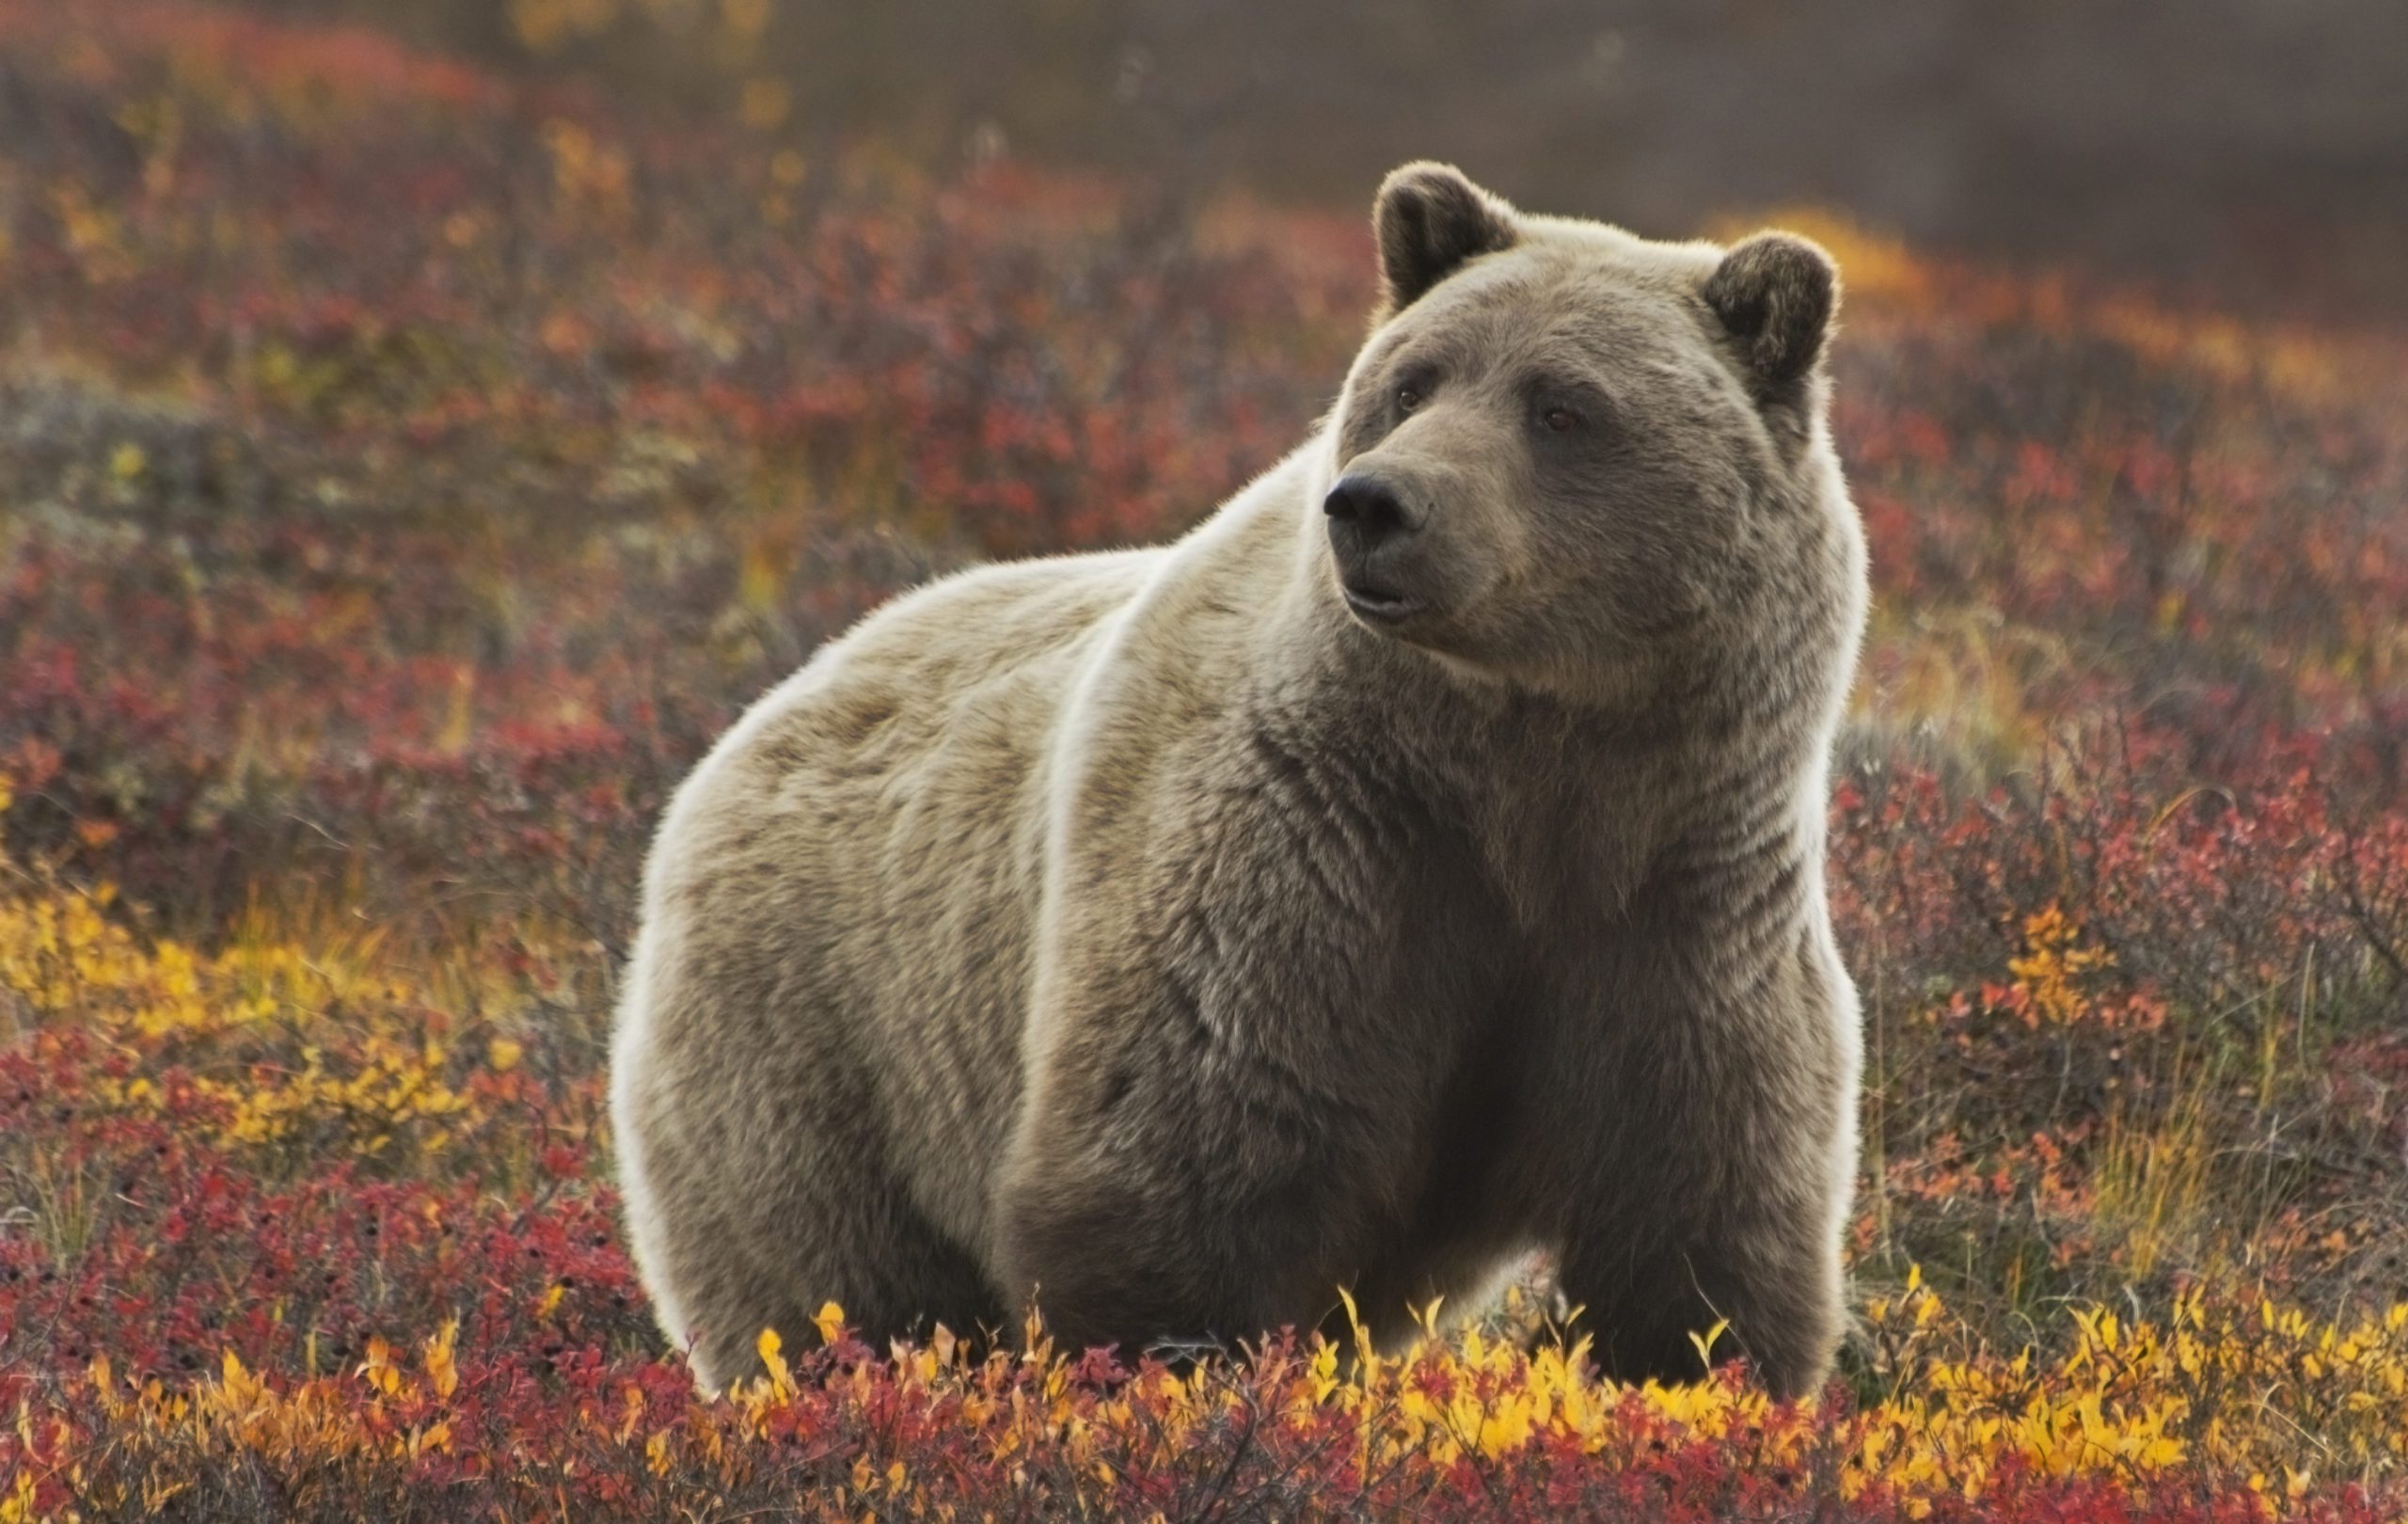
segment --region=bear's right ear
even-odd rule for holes
[[[1513,206],[1479,187],[1451,166],[1424,161],[1406,165],[1387,175],[1376,198],[1374,222],[1383,278],[1383,319],[1403,310],[1470,259],[1513,246],[1520,239]]]

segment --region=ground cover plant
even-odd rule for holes
[[[1547,1338],[1544,1265],[1510,1317],[1394,1357],[1275,1332],[1240,1361],[862,1346],[832,1307],[811,1349],[766,1347],[758,1383],[705,1403],[651,1326],[616,1236],[598,1067],[645,833],[667,791],[727,719],[831,632],[895,589],[972,558],[1122,543],[1175,532],[1305,434],[1362,331],[1372,262],[1361,221],[992,163],[930,173],[861,145],[790,140],[774,86],[732,80],[724,112],[647,107],[559,71],[518,77],[361,29],[167,0],[0,5],[0,1521],[114,1518],[1388,1517],[2391,1519],[2408,1506],[2408,341],[2173,310],[2070,275],[2005,275],[1924,257],[1805,212],[1848,273],[1836,424],[1875,548],[1875,629],[1835,782],[1832,900],[1868,1015],[1867,1160],[1851,1245],[1858,1320],[1832,1386],[1808,1404],[1770,1405],[1734,1372],[1690,1386],[1618,1389]],[[537,41],[576,26],[577,6],[514,8]]]

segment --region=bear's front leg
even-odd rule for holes
[[[1116,1107],[1101,1108],[1084,1087],[1049,1087],[1046,1112],[1025,1131],[1006,1171],[997,1201],[998,1279],[1015,1298],[1033,1296],[1050,1332],[1067,1347],[1117,1344],[1131,1358],[1153,1344],[1233,1343],[1286,1324],[1308,1326],[1332,1305],[1361,1235],[1339,1184],[1361,1173],[1323,1139],[1259,1109],[1200,1091],[1202,1077],[1190,1071],[1178,1080],[1133,1081]]]
[[[1565,1172],[1573,1183],[1559,1241],[1561,1291],[1585,1310],[1600,1364],[1619,1378],[1694,1379],[1704,1373],[1697,1343],[1714,1330],[1712,1358],[1746,1356],[1767,1389],[1783,1399],[1810,1393],[1826,1378],[1843,1325],[1841,1246],[1856,1168],[1857,1008],[1852,991],[1820,936],[1806,929],[1748,976],[1710,979],[1663,977],[1711,963],[1667,957],[1652,960],[1656,977],[1620,980],[1616,1009],[1593,1019],[1618,1033],[1617,1040],[1562,1055],[1555,1070],[1596,1098],[1600,1120],[1585,1156]]]
[[[1837,1238],[1822,1230],[1827,1203],[1812,1198],[1752,1199],[1741,1190],[1719,1201],[1685,1203],[1694,1213],[1687,1229],[1661,1237],[1627,1221],[1592,1220],[1577,1224],[1560,1249],[1560,1285],[1569,1303],[1579,1308],[1601,1369],[1620,1380],[1693,1381],[1707,1373],[1701,1344],[1714,1362],[1744,1356],[1766,1389],[1781,1400],[1810,1394],[1825,1380],[1841,1329],[1842,1277]],[[1666,1199],[1661,1211],[1683,1215],[1685,1202]]]
[[[1156,1342],[1234,1342],[1286,1325],[1308,1327],[1338,1304],[1338,1288],[1354,1276],[1381,1233],[1384,1176],[1406,1149],[1407,1107],[1379,1108],[1337,1082],[1325,1090],[1306,1087],[1234,1042],[1204,1043],[1198,1024],[1117,1023],[1060,1056],[1034,1089],[994,1198],[997,1283],[1014,1300],[1034,1296],[1050,1330],[1066,1345],[1118,1344],[1129,1357]]]
[[[1198,1220],[1192,1202],[1187,1213],[1166,1212],[1160,1189],[1142,1179],[1071,1163],[1057,1156],[1006,1182],[1000,1200],[999,1278],[1024,1303],[1033,1296],[1049,1334],[1069,1349],[1116,1344],[1131,1359],[1153,1343],[1207,1341],[1234,1337],[1250,1320],[1242,1310],[1256,1297],[1210,1251],[1216,1230]]]
[[[1035,950],[1019,1116],[990,1199],[990,1263],[1007,1298],[1030,1295],[1065,1340],[1138,1349],[1157,1340],[1245,1340],[1288,1324],[1309,1327],[1406,1227],[1429,1146],[1425,1129],[1469,1035],[1501,999],[1497,906],[1474,891],[1476,862],[1385,769],[1323,747],[1319,715],[1244,721],[1196,742],[1212,786],[1171,790],[1146,814],[1132,813],[1128,779],[1154,774],[1152,727],[1113,730],[1131,754],[1086,762],[1097,794],[1049,849],[1054,890]]]

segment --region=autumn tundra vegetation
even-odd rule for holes
[[[812,1340],[763,1341],[760,1377],[707,1401],[652,1326],[619,1236],[600,1070],[642,847],[668,790],[740,706],[893,591],[974,559],[1156,539],[1191,522],[1307,431],[1361,337],[1375,281],[1365,219],[995,161],[934,172],[863,142],[799,141],[768,85],[671,110],[341,27],[168,0],[0,5],[0,1520],[1570,1517],[1675,1519],[2394,1520],[2408,1508],[2408,340],[2181,310],[2069,272],[1992,270],[1905,248],[1809,210],[1745,209],[1824,241],[1848,279],[1834,424],[1873,548],[1874,622],[1833,783],[1830,901],[1866,1009],[1865,1160],[1849,1242],[1852,1330],[1825,1390],[1774,1404],[1735,1367],[1687,1383],[1622,1388],[1595,1374],[1536,1264],[1502,1316],[1385,1357],[1357,1337],[1270,1330],[1226,1358],[1085,1352],[1029,1338],[868,1348],[829,1306]]]

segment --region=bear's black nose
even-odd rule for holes
[[[1365,558],[1386,541],[1417,532],[1420,527],[1419,518],[1409,511],[1399,495],[1386,483],[1373,476],[1357,473],[1339,478],[1323,501],[1333,541],[1342,550]]]

